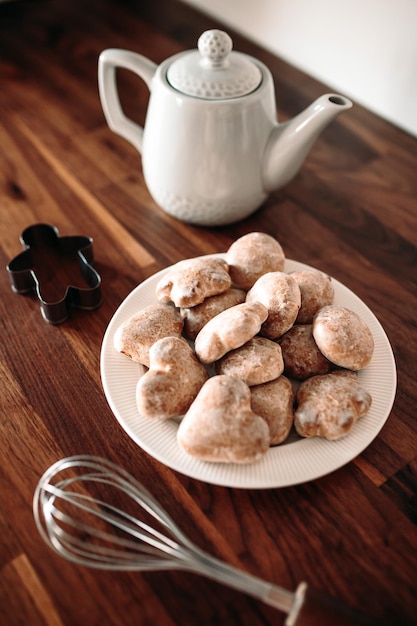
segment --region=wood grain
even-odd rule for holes
[[[284,625],[284,615],[248,597],[191,574],[168,572],[140,574],[96,572],[70,565],[44,545],[35,528],[31,507],[33,491],[42,472],[60,457],[80,453],[102,455],[137,475],[194,542],[209,552],[242,569],[293,591],[301,579],[389,624],[417,624],[417,522],[416,321],[417,299],[417,140],[358,105],[336,120],[319,137],[297,178],[271,196],[258,213],[237,224],[221,228],[201,228],[176,221],[155,205],[144,184],[139,153],[106,127],[97,91],[97,59],[103,48],[120,47],[141,52],[156,62],[194,45],[203,29],[223,26],[177,1],[52,0],[0,3],[0,256],[3,267],[21,251],[20,234],[27,226],[39,222],[55,224],[62,235],[88,235],[94,239],[95,265],[102,278],[104,304],[94,312],[75,310],[66,323],[55,327],[44,323],[35,294],[14,295],[6,270],[0,273],[0,329],[0,440],[0,623],[5,625],[92,626],[97,623],[111,625],[208,626],[215,623],[244,626]],[[269,232],[281,242],[287,256],[317,267],[344,283],[368,304],[382,323],[392,344],[398,371],[398,389],[392,413],[377,439],[351,463],[332,474],[307,484],[275,490],[242,490],[212,486],[172,471],[138,448],[118,425],[104,397],[100,376],[100,349],[104,332],[117,307],[136,285],[156,271],[183,258],[226,250],[235,238],[254,230]],[[260,58],[273,72],[280,120],[290,119],[328,88],[230,30],[235,48]],[[143,124],[149,95],[143,84],[126,71],[117,77],[125,114]]]

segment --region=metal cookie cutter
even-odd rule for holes
[[[49,224],[35,224],[24,230],[20,236],[20,240],[25,250],[10,261],[7,267],[13,291],[23,294],[35,290],[40,302],[42,315],[47,322],[59,325],[67,319],[73,307],[89,310],[97,309],[102,301],[100,276],[91,264],[93,261],[92,238],[83,236],[70,236],[60,237],[57,228]]]

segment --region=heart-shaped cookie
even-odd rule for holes
[[[190,346],[184,339],[176,337],[165,337],[153,344],[149,352],[150,368],[138,381],[136,391],[136,401],[139,412],[146,417],[160,419],[168,419],[185,413],[208,377],[208,373],[196,357]]]
[[[179,444],[185,452],[203,461],[231,463],[251,463],[259,460],[268,450],[270,443],[270,433],[268,425],[264,419],[251,410],[251,397],[249,387],[241,380],[224,375],[218,375],[211,378],[204,384],[194,401],[185,415],[179,427],[177,436]]]

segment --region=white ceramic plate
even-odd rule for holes
[[[319,438],[306,439],[290,438],[289,442],[270,449],[260,462],[246,465],[210,463],[199,461],[188,455],[176,443],[177,424],[173,419],[163,422],[151,420],[140,415],[136,406],[135,394],[137,381],[141,374],[141,366],[116,351],[113,345],[113,337],[118,326],[138,311],[157,301],[155,295],[155,286],[168,268],[151,277],[135,288],[121,304],[110,322],[103,339],[101,355],[101,378],[106,398],[115,416],[128,435],[144,450],[162,463],[187,476],[210,483],[229,487],[246,488],[276,488],[307,482],[334,471],[349,462],[363,451],[376,437],[390,414],[396,391],[396,369],[392,350],[384,330],[373,313],[352,291],[334,279],[335,303],[346,307],[358,313],[371,329],[375,343],[374,355],[370,364],[358,374],[362,383],[372,396],[372,406],[369,412],[358,422],[347,436],[337,441],[329,441]],[[285,271],[309,269],[305,264],[286,259]]]

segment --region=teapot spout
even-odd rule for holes
[[[345,97],[337,94],[324,94],[293,119],[281,124],[277,124],[272,130],[267,143],[263,158],[262,173],[263,185],[267,193],[278,189],[286,184],[296,175],[314,142],[322,130],[340,113],[352,107],[352,102]]]

